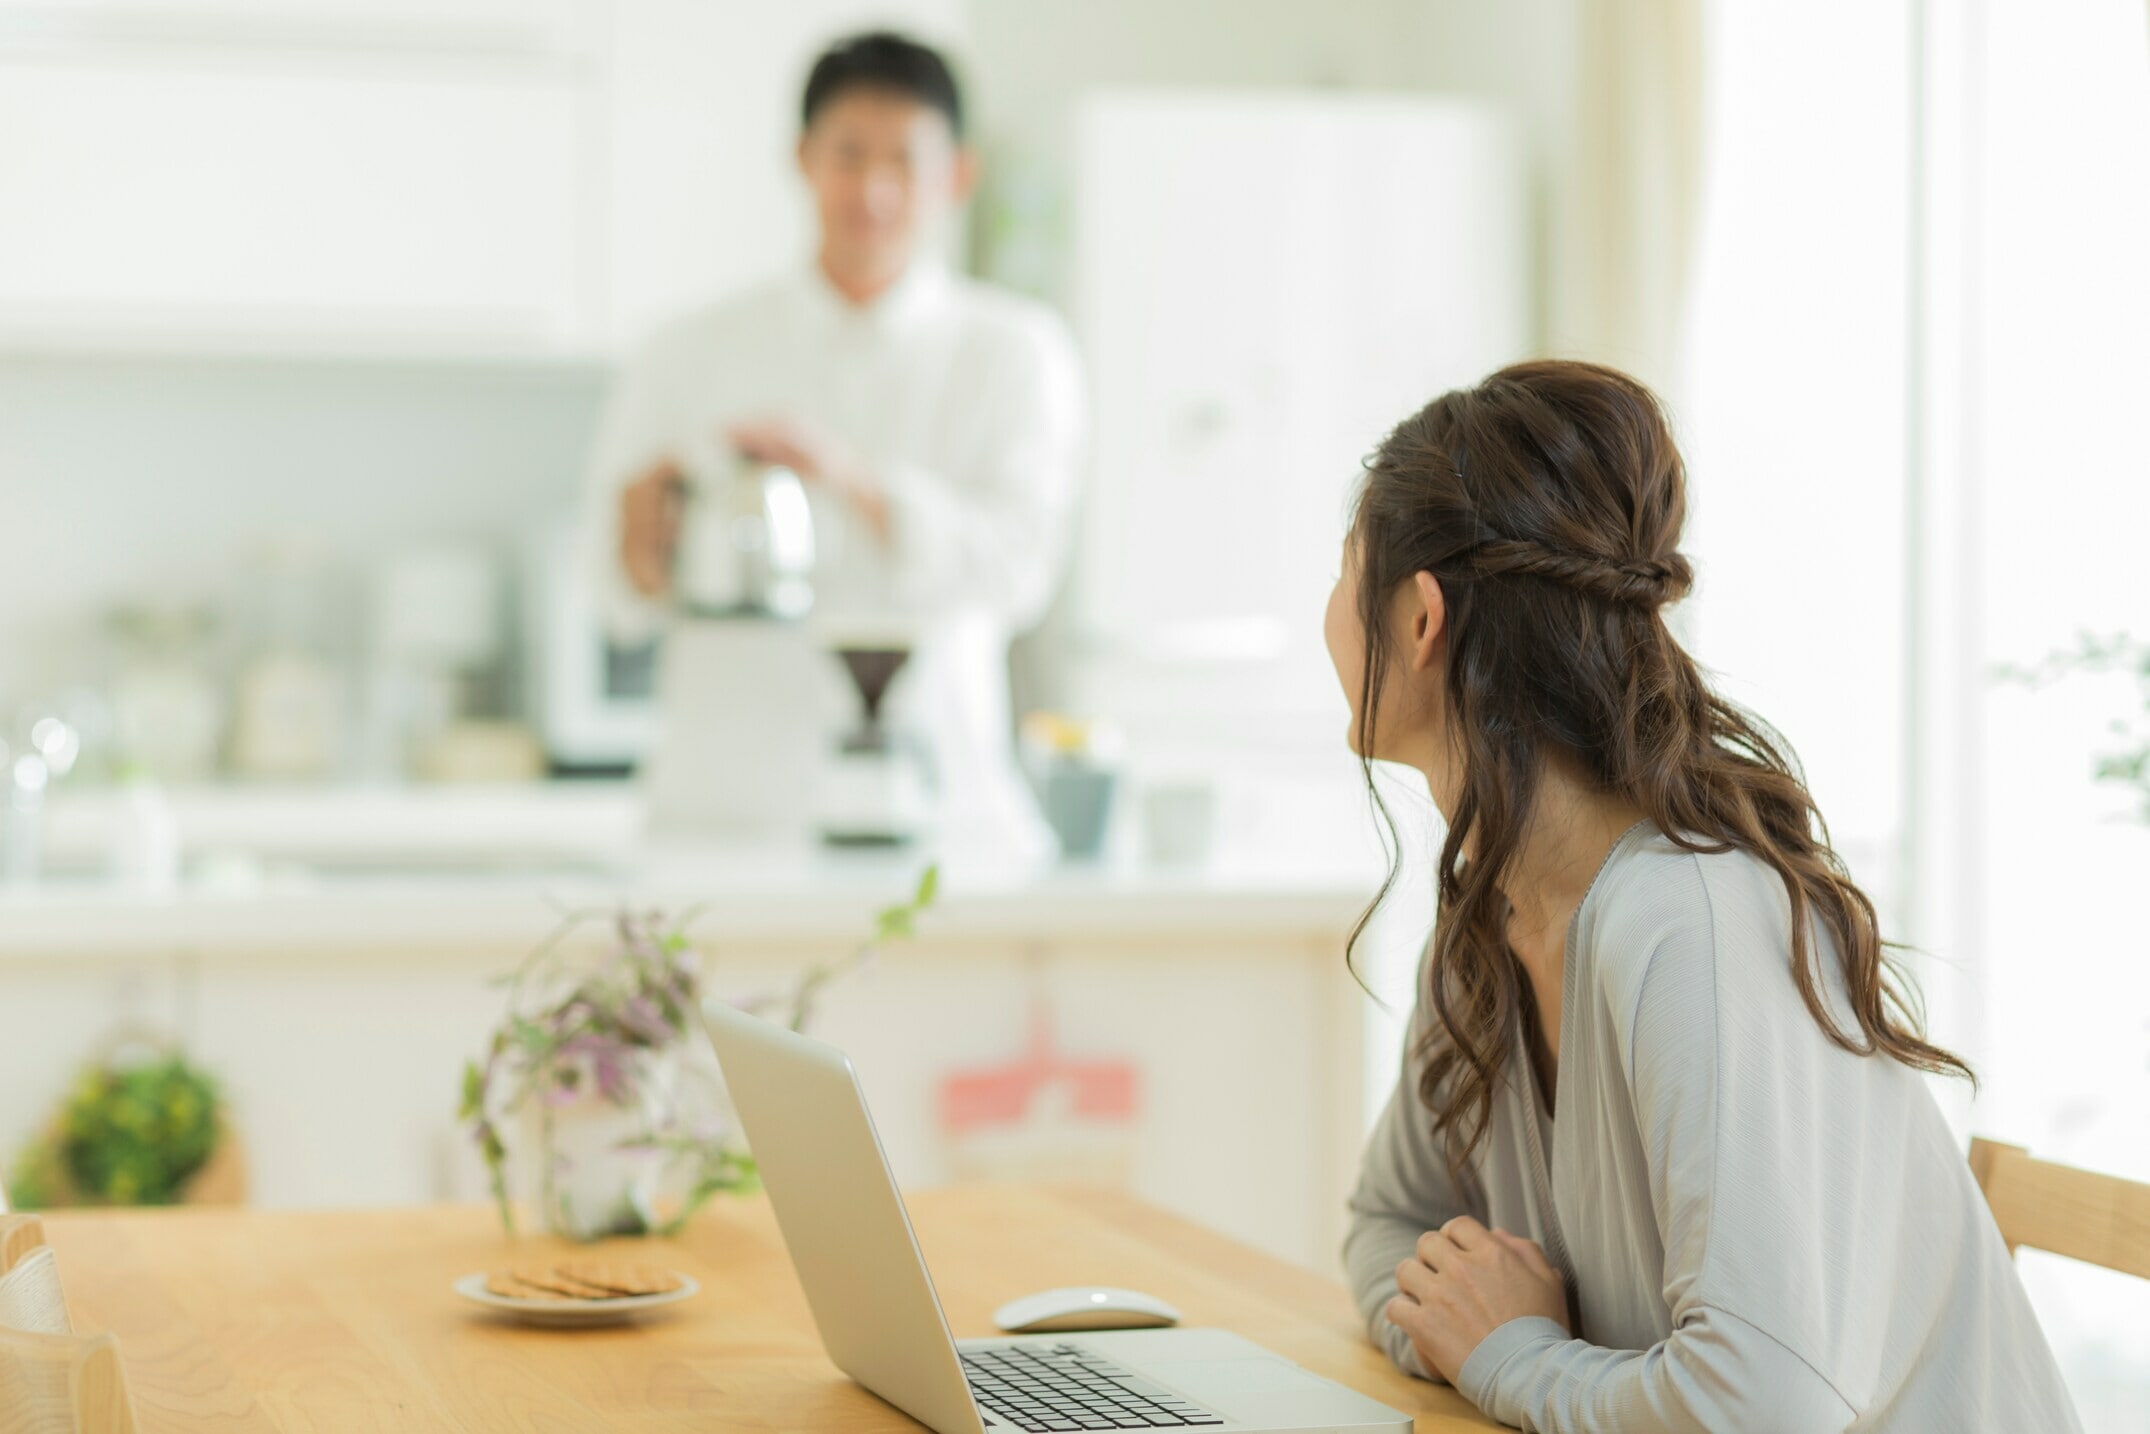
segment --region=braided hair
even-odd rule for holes
[[[1448,642],[1440,694],[1461,754],[1461,785],[1436,867],[1437,919],[1422,1000],[1435,1017],[1423,1037],[1420,1094],[1455,1174],[1467,1181],[1518,1026],[1529,1023],[1528,980],[1508,945],[1502,879],[1517,853],[1548,756],[1562,753],[1601,790],[1634,801],[1667,839],[1692,852],[1748,851],[1773,868],[1791,898],[1793,975],[1811,1015],[1835,1044],[1927,1071],[1971,1075],[1962,1059],[1924,1040],[1917,990],[1880,936],[1875,908],[1844,867],[1787,745],[1768,725],[1715,693],[1663,621],[1663,609],[1690,592],[1694,571],[1677,548],[1685,513],[1685,469],[1658,401],[1641,383],[1608,367],[1542,360],[1501,369],[1475,388],[1446,393],[1396,426],[1368,460],[1351,525],[1360,578],[1355,603],[1367,638],[1354,727],[1370,794],[1401,860],[1394,824],[1371,778],[1376,714],[1395,643],[1388,616],[1396,589],[1427,572],[1442,586]],[[1830,938],[1849,998],[1849,1023],[1840,1025],[1825,1001],[1819,926]],[[1400,874],[1396,865],[1350,935],[1346,960]]]
[[[1542,577],[1576,590],[1610,606],[1659,608],[1684,596],[1692,586],[1692,572],[1687,559],[1676,553],[1660,558],[1618,560],[1556,549],[1525,541],[1505,540],[1484,544],[1469,553],[1475,571],[1480,578],[1506,574]]]

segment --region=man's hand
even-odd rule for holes
[[[839,494],[855,508],[880,540],[889,538],[889,508],[881,486],[866,465],[833,440],[783,418],[768,418],[735,424],[725,432],[730,442],[748,458],[789,468],[805,482],[824,486]]]
[[[1454,1384],[1465,1362],[1486,1336],[1511,1319],[1540,1314],[1571,1330],[1563,1281],[1537,1243],[1499,1229],[1489,1230],[1466,1215],[1420,1237],[1415,1256],[1397,1265],[1398,1294],[1386,1307],[1386,1316],[1409,1336],[1425,1367]]]
[[[622,490],[620,500],[620,561],[628,580],[636,591],[647,598],[662,598],[670,589],[673,558],[677,546],[683,506],[684,478],[678,463],[668,457],[654,464]]]

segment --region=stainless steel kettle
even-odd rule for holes
[[[815,540],[812,512],[803,483],[791,469],[757,461],[726,448],[711,454],[688,473],[678,547],[674,559],[673,588],[679,608],[689,616],[778,620],[802,619],[812,608]]]

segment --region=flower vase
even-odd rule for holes
[[[556,1089],[525,1101],[518,1112],[516,1149],[517,1195],[524,1208],[535,1210],[544,1230],[581,1242],[613,1235],[646,1233],[655,1224],[650,1215],[665,1204],[672,1157],[673,1094],[680,1060],[676,1049],[639,1053],[635,1074],[618,1100],[603,1093],[594,1081],[580,1081],[573,1090]]]

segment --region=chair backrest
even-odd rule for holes
[[[137,1424],[116,1341],[110,1334],[89,1336],[38,1334],[0,1328],[0,1429],[9,1434],[136,1434]]]
[[[110,1334],[83,1336],[67,1333],[66,1313],[40,1219],[34,1215],[0,1215],[0,1285],[15,1276],[6,1293],[33,1305],[45,1299],[57,1309],[28,1311],[44,1328],[18,1327],[18,1323],[0,1318],[0,1434],[136,1434],[136,1419],[116,1341]],[[0,1309],[12,1309],[10,1301],[0,1300]]]
[[[44,1239],[41,1221],[34,1215],[0,1216],[0,1328],[32,1333],[69,1334],[73,1329],[52,1252]],[[0,1434],[7,1434],[5,1423],[0,1423]]]
[[[30,1214],[0,1215],[0,1277],[9,1271],[32,1250],[44,1246],[46,1242],[40,1217]]]
[[[2010,1252],[2025,1245],[2140,1277],[2150,1278],[2150,1185],[2032,1158],[2024,1148],[1973,1138],[1970,1151],[1970,1164]]]

